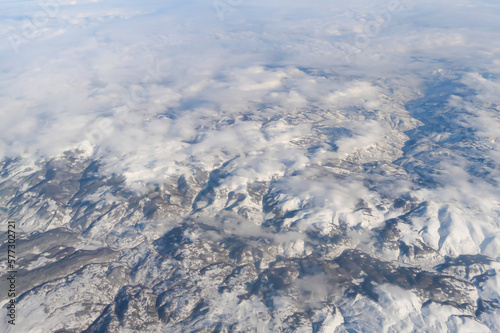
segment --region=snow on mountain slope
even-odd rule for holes
[[[18,321],[13,328],[2,315],[0,326],[7,332],[492,332],[500,331],[500,183],[498,33],[500,8],[494,1],[467,2],[356,1],[346,5],[338,2],[210,3],[196,1],[163,3],[152,1],[88,1],[58,2],[46,23],[39,22],[33,36],[22,36],[22,15],[47,12],[35,2],[4,3],[0,31],[6,38],[1,43],[0,218],[16,221],[18,228]],[[6,243],[1,243],[0,270],[6,272]]]

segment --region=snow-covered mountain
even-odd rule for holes
[[[500,332],[500,148],[499,5],[492,1],[432,2],[389,1],[254,3],[231,1],[167,3],[152,1],[77,1],[34,4],[26,1],[1,4],[0,32],[7,37],[1,46],[0,218],[15,221],[17,229],[17,321],[13,327],[3,313],[0,326],[9,332]],[[7,272],[7,241],[0,246],[0,272]],[[1,278],[1,305],[7,305],[7,279]],[[35,27],[33,35],[25,35],[23,14]],[[45,12],[46,21],[33,21]],[[6,223],[1,226],[6,240]]]

